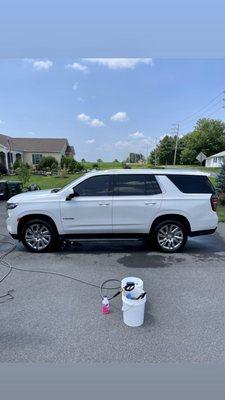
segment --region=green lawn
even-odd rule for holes
[[[225,207],[223,206],[219,206],[217,210],[217,213],[219,218],[219,222],[225,222]]]
[[[83,174],[78,173],[77,174],[73,174],[69,175],[65,178],[63,178],[55,176],[43,176],[31,175],[30,182],[31,183],[35,183],[42,189],[46,189],[53,188],[62,187],[71,182]],[[3,179],[12,180],[18,180],[18,176],[14,175],[15,176],[8,176]]]

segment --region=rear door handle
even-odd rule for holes
[[[99,206],[107,206],[111,204],[108,202],[99,202]]]
[[[145,204],[148,205],[154,205],[157,203],[155,202],[149,201],[145,201]]]

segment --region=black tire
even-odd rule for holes
[[[55,228],[54,225],[47,221],[43,219],[32,219],[25,223],[22,229],[21,240],[23,244],[29,251],[39,253],[46,252],[57,248],[59,244],[59,238],[58,233]],[[43,229],[40,234],[42,238],[42,239],[37,239],[37,245],[36,247],[32,245],[31,244],[32,236],[28,233],[32,231],[36,236],[36,232],[34,228],[36,226],[43,227]],[[40,240],[41,240],[43,243],[45,238],[45,247],[39,247],[38,242]],[[44,237],[42,236],[45,235]]]
[[[155,226],[153,231],[150,235],[150,239],[155,249],[165,253],[174,253],[182,251],[185,246],[188,237],[186,228],[183,224],[175,220],[166,220],[161,222]],[[166,232],[168,228],[168,233]],[[163,237],[164,234],[165,240]]]

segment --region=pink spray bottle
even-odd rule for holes
[[[104,296],[102,301],[102,305],[101,309],[103,314],[109,314],[110,309],[109,306],[109,301],[107,297],[108,296]]]

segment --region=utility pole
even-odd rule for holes
[[[157,136],[155,139],[155,144],[154,159],[154,164],[156,167],[157,163],[157,156],[156,152],[157,146]]]
[[[174,126],[174,132],[176,136],[175,144],[174,159],[173,163],[174,167],[176,165],[177,151],[178,144],[179,132],[180,127],[179,124],[173,124]]]

